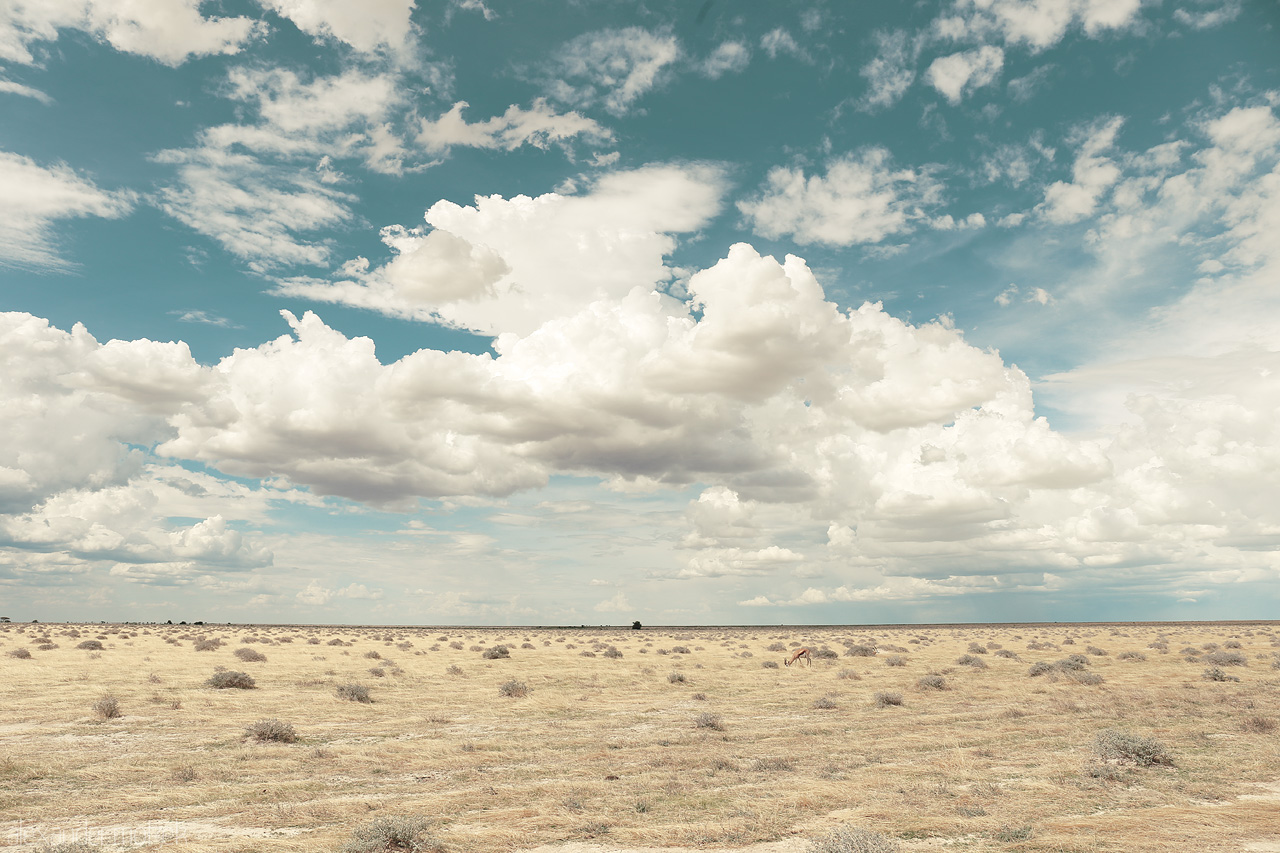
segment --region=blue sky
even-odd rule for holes
[[[1236,0],[963,0],[922,4],[622,3],[338,3],[58,0],[0,10],[0,396],[0,603],[17,618],[529,624],[905,622],[1273,617],[1280,602],[1280,351],[1280,5]]]

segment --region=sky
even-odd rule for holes
[[[0,6],[0,609],[12,619],[454,625],[811,624],[1280,618],[1280,5],[1272,0],[923,0],[919,3],[416,0],[17,0]]]

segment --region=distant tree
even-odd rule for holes
[[[632,630],[641,630],[642,626],[640,621],[637,620],[632,622]]]

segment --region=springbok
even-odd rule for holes
[[[812,661],[811,650],[807,647],[803,647],[798,649],[792,654],[790,658],[784,661],[784,666],[789,666],[793,663],[802,658],[808,661],[808,663],[811,667]]]

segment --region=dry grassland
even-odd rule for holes
[[[445,851],[514,851],[561,844],[573,850],[661,847],[732,848],[770,841],[769,850],[808,850],[810,841],[841,825],[881,833],[905,851],[1280,851],[1280,634],[1275,623],[861,628],[519,629],[7,625],[0,627],[0,848],[36,851],[79,840],[80,850],[249,851],[341,851],[357,828],[380,816],[424,816]],[[219,670],[250,674],[255,689],[213,689],[204,683]],[[802,643],[820,655],[812,666],[770,667]],[[1155,753],[1125,753],[1126,736],[1154,741]],[[510,648],[508,659],[482,656],[500,644]]]

